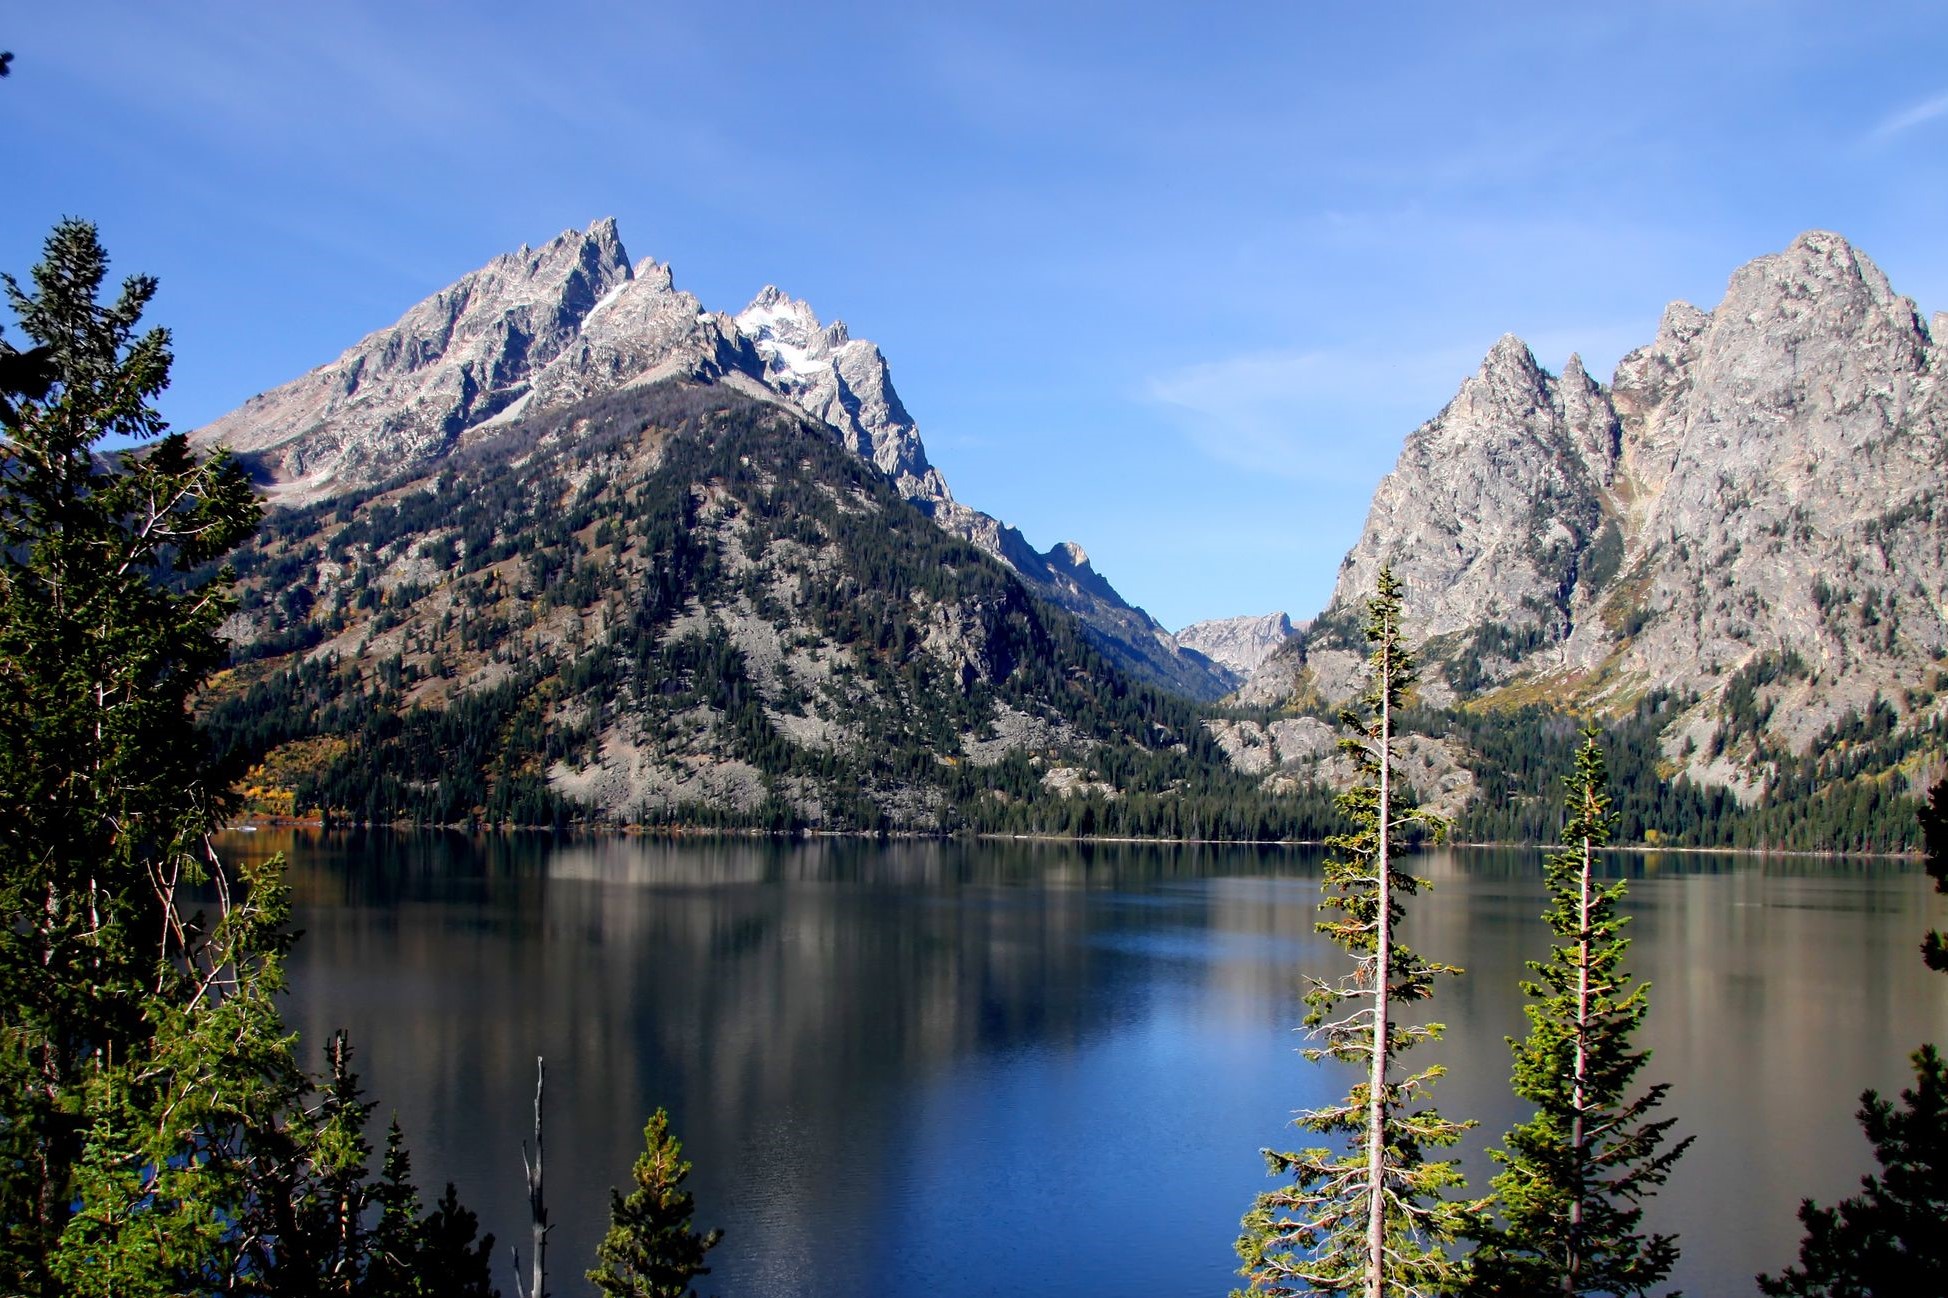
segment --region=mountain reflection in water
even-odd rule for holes
[[[701,1222],[727,1227],[705,1294],[1219,1294],[1231,1287],[1237,1217],[1266,1182],[1257,1149],[1301,1145],[1290,1111],[1344,1092],[1345,1078],[1297,1057],[1303,973],[1337,974],[1339,953],[1316,935],[1317,850],[1058,844],[639,839],[264,832],[227,841],[235,855],[288,851],[297,913],[289,1019],[311,1050],[335,1027],[349,1028],[380,1122],[397,1110],[428,1195],[451,1177],[498,1238],[504,1288],[507,1246],[526,1237],[519,1149],[530,1119],[535,1055],[549,1058],[548,1176],[555,1292],[575,1295],[606,1220],[608,1186],[625,1183],[647,1112],[664,1104],[692,1159]],[[1751,1274],[1791,1260],[1797,1199],[1847,1194],[1870,1158],[1851,1116],[1864,1086],[1897,1091],[1921,1040],[1948,1041],[1948,995],[1915,952],[1942,906],[1910,863],[1619,853],[1604,867],[1631,878],[1632,966],[1653,984],[1647,1078],[1673,1083],[1668,1112],[1698,1138],[1650,1223],[1682,1232],[1685,1256],[1674,1281],[1695,1294],[1749,1293]],[[1412,903],[1407,935],[1423,953],[1468,967],[1430,1003],[1449,1038],[1426,1052],[1452,1068],[1435,1093],[1445,1113],[1481,1118],[1467,1162],[1485,1184],[1484,1143],[1523,1115],[1507,1092],[1507,1037],[1524,1031],[1517,979],[1546,946],[1538,852],[1452,849],[1415,860],[1434,885]]]

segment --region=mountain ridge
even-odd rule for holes
[[[1608,386],[1593,381],[1576,358],[1550,376],[1517,337],[1502,337],[1448,405],[1408,436],[1394,470],[1382,481],[1327,607],[1306,637],[1267,660],[1236,698],[1270,707],[1348,696],[1362,655],[1353,625],[1382,562],[1406,584],[1405,620],[1429,666],[1422,692],[1431,703],[1548,701],[1616,711],[1658,691],[1688,700],[1663,733],[1663,756],[1674,769],[1751,801],[1851,719],[1889,709],[1897,732],[1940,725],[1941,662],[1948,653],[1948,509],[1941,505],[1948,438],[1944,340],[1866,257],[1835,233],[1814,230],[1734,271],[1716,309],[1671,303],[1652,341],[1624,356]]]
[[[944,478],[928,461],[918,428],[892,385],[890,368],[877,345],[851,337],[843,322],[822,323],[809,305],[767,285],[737,317],[713,312],[675,285],[669,265],[648,258],[631,265],[612,217],[502,256],[411,307],[394,325],[372,332],[332,361],[263,394],[190,434],[198,445],[231,447],[259,472],[273,503],[302,505],[418,471],[500,424],[564,409],[607,392],[674,379],[719,383],[761,400],[782,400],[827,424],[854,454],[884,474],[947,531],[994,554],[1046,597],[1079,616],[1116,666],[1187,696],[1211,700],[1237,684],[1236,677],[1198,653],[1184,651],[1164,628],[1089,568],[1060,560],[1061,545],[1037,552],[1010,526],[953,498]]]
[[[1245,679],[1274,652],[1302,628],[1294,625],[1286,613],[1280,611],[1263,615],[1204,620],[1180,628],[1174,635],[1180,644],[1198,651]]]

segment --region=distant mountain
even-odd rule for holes
[[[1521,340],[1505,336],[1443,411],[1409,435],[1396,468],[1377,489],[1363,534],[1345,559],[1332,600],[1306,634],[1264,663],[1238,696],[1246,704],[1285,706],[1346,697],[1363,653],[1357,622],[1382,562],[1406,583],[1405,622],[1427,662],[1423,697],[1495,707],[1540,702],[1619,713],[1652,696],[1673,700],[1659,737],[1667,767],[1753,804],[1767,794],[1939,761],[1948,650],[1948,317],[1927,325],[1874,265],[1836,234],[1814,232],[1737,270],[1716,310],[1672,304],[1652,343],[1625,356],[1608,386],[1595,381],[1573,356],[1559,376],[1543,371]]]
[[[1240,683],[1297,632],[1286,613],[1277,612],[1261,616],[1244,616],[1196,622],[1177,631],[1174,636],[1180,645],[1199,652],[1238,675]]]
[[[307,504],[422,472],[507,423],[564,410],[599,397],[672,379],[717,384],[751,399],[801,410],[835,429],[844,445],[949,531],[1000,558],[1040,593],[1078,616],[1113,664],[1190,698],[1213,699],[1237,683],[1200,654],[1185,653],[1162,627],[1093,572],[1072,542],[1038,553],[1011,527],[954,500],[938,470],[929,465],[917,427],[894,389],[886,360],[873,343],[851,339],[843,323],[822,324],[809,306],[769,286],[735,318],[708,311],[692,296],[675,288],[669,267],[650,258],[631,266],[612,219],[503,256],[410,309],[396,324],[367,336],[329,364],[257,397],[192,435],[201,445],[224,444],[247,457],[278,504]]]

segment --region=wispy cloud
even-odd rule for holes
[[[1871,138],[1876,141],[1883,141],[1916,127],[1948,115],[1948,92],[1942,92],[1890,115],[1881,121],[1871,132]]]
[[[1405,434],[1439,409],[1481,358],[1477,349],[1449,346],[1407,355],[1380,348],[1333,347],[1308,350],[1266,350],[1180,367],[1152,377],[1145,385],[1145,397],[1170,411],[1194,443],[1215,459],[1254,472],[1319,483],[1368,488],[1393,461]]]

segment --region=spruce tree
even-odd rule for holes
[[[626,1198],[612,1189],[612,1223],[597,1251],[598,1266],[587,1273],[587,1279],[610,1298],[688,1298],[694,1278],[710,1273],[704,1257],[721,1241],[722,1231],[697,1232],[692,1227],[695,1199],[682,1187],[692,1165],[681,1158],[682,1146],[670,1132],[667,1112],[659,1108],[650,1118],[644,1130],[645,1148],[632,1167],[636,1188]]]
[[[238,867],[219,856],[212,839],[230,805],[226,781],[191,713],[191,703],[228,656],[218,628],[233,607],[223,556],[254,531],[261,511],[245,473],[224,455],[200,459],[154,408],[172,364],[167,331],[140,326],[157,284],[137,275],[104,300],[107,259],[92,225],[68,219],[53,231],[28,286],[0,275],[27,351],[0,340],[0,988],[0,1291],[12,1295],[359,1291],[369,1262],[363,1102],[341,1046],[314,1109],[276,1003],[291,934],[280,860]]]
[[[168,382],[168,334],[138,327],[156,282],[131,277],[112,301],[100,300],[108,262],[91,225],[69,219],[50,235],[29,287],[0,275],[29,351],[0,348],[0,655],[0,982],[8,991],[0,1010],[0,1288],[30,1293],[61,1287],[48,1270],[83,1188],[171,1180],[167,1164],[141,1174],[148,1148],[130,1149],[126,1177],[110,1172],[108,1151],[157,1139],[156,1106],[175,1098],[165,1130],[200,1103],[185,1080],[137,1060],[223,1069],[245,1089],[276,1054],[267,991],[276,984],[282,899],[277,880],[226,870],[208,845],[224,804],[188,702],[227,655],[216,630],[230,608],[226,581],[213,562],[255,529],[259,510],[243,472],[226,459],[198,460],[181,436],[167,435],[151,402]],[[109,435],[148,443],[137,450],[102,454],[96,444]],[[89,1229],[106,1230],[122,1210],[104,1202]],[[223,1179],[214,1174],[192,1184],[216,1191]],[[230,1017],[225,1037],[212,1024],[219,1011]]]
[[[1340,981],[1310,980],[1306,1025],[1320,1044],[1305,1056],[1354,1066],[1361,1074],[1343,1102],[1299,1114],[1295,1125],[1339,1142],[1341,1147],[1265,1153],[1270,1174],[1292,1176],[1293,1185],[1261,1194],[1243,1220],[1237,1247],[1251,1294],[1356,1293],[1378,1298],[1447,1292],[1460,1274],[1449,1252],[1474,1207],[1446,1196],[1463,1182],[1453,1160],[1429,1160],[1427,1152],[1452,1147],[1469,1124],[1448,1121],[1426,1104],[1427,1089],[1444,1070],[1437,1066],[1401,1078],[1394,1065],[1405,1049],[1439,1036],[1442,1024],[1396,1022],[1392,1007],[1427,999],[1437,976],[1461,970],[1423,959],[1400,940],[1398,926],[1422,881],[1399,867],[1409,826],[1444,834],[1444,822],[1412,804],[1396,770],[1396,722],[1416,670],[1401,633],[1401,584],[1383,567],[1367,613],[1366,636],[1372,646],[1366,691],[1342,716],[1341,751],[1351,760],[1356,780],[1337,803],[1354,828],[1329,840],[1322,909],[1338,913],[1317,926],[1351,953],[1355,970]]]
[[[1632,1049],[1631,1040],[1648,1012],[1648,984],[1633,984],[1624,964],[1627,918],[1616,913],[1627,889],[1621,879],[1606,886],[1595,881],[1596,857],[1614,832],[1606,765],[1595,727],[1589,727],[1567,783],[1563,849],[1547,858],[1548,923],[1558,940],[1546,960],[1528,963],[1537,980],[1524,983],[1531,1032],[1514,1049],[1513,1090],[1537,1108],[1532,1119],[1512,1129],[1492,1157],[1504,1168],[1492,1181],[1500,1224],[1482,1223],[1466,1292],[1476,1297],[1540,1295],[1642,1295],[1665,1280],[1679,1255],[1674,1236],[1641,1234],[1642,1201],[1662,1185],[1691,1138],[1665,1146],[1673,1119],[1650,1119],[1669,1089],[1657,1083],[1631,1099],[1629,1092],[1649,1053]]]

